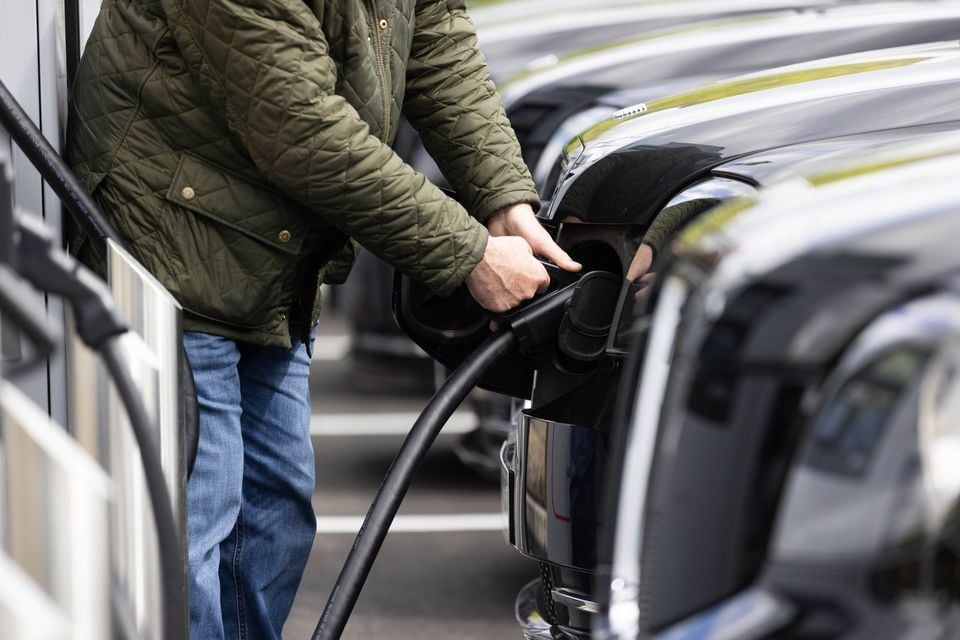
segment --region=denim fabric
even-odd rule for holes
[[[200,436],[196,464],[187,486],[190,611],[192,640],[278,640],[298,587],[317,530],[311,499],[315,479],[313,451],[309,433],[311,409],[308,388],[309,357],[303,344],[295,338],[292,349],[251,345],[208,334],[185,332],[184,343],[196,383],[200,416]]]

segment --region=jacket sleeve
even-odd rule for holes
[[[371,133],[356,111],[334,90],[338,75],[319,22],[302,0],[161,0],[172,32],[192,74],[266,180],[383,258],[441,294],[448,294],[463,281],[484,254],[487,231],[460,206],[408,166],[391,149]]]
[[[425,146],[472,215],[483,221],[500,207],[523,202],[539,207],[537,190],[521,157],[519,144],[506,116],[503,106],[478,47],[475,30],[465,10],[463,0],[418,0],[412,50],[407,69],[407,82],[404,113],[420,134]]]

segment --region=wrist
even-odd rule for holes
[[[534,209],[529,202],[517,202],[499,208],[492,213],[487,220],[490,220],[501,216],[518,215],[535,215]]]
[[[523,229],[531,223],[537,221],[533,208],[527,203],[515,203],[499,209],[492,214],[487,221],[487,227],[491,234],[496,236],[509,235],[523,235]]]
[[[539,210],[540,204],[536,191],[522,189],[504,192],[474,204],[468,208],[472,216],[485,224],[495,213],[508,209],[517,204],[528,204],[535,212]]]

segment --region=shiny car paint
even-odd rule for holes
[[[940,580],[915,582],[908,568],[920,558],[937,558],[946,572],[958,562],[948,547],[956,529],[957,484],[943,465],[957,431],[942,413],[956,406],[957,339],[960,334],[960,259],[951,242],[960,227],[960,192],[954,179],[960,142],[955,135],[945,146],[942,140],[879,153],[806,180],[789,179],[761,193],[755,205],[717,210],[683,232],[673,260],[659,283],[657,304],[644,356],[635,361],[624,457],[616,464],[623,470],[610,570],[603,572],[605,606],[596,637],[631,638],[675,623],[658,638],[803,638],[819,614],[822,638],[902,638],[920,628],[941,628],[947,638],[958,631],[957,590]],[[730,635],[715,624],[712,634],[687,635],[736,599],[765,593],[768,615]],[[837,421],[856,408],[861,421]],[[916,608],[924,600],[938,605]]]
[[[957,81],[956,44],[950,43],[907,48],[829,60],[754,76],[731,82],[720,99],[702,101],[699,106],[675,107],[642,115],[588,142],[582,155],[571,165],[571,172],[550,210],[556,220],[573,218],[588,223],[565,226],[618,225],[628,221],[645,230],[664,207],[690,198],[715,203],[739,194],[728,185],[758,185],[775,176],[843,157],[874,152],[907,139],[935,139],[957,128],[960,111],[947,98]],[[609,360],[582,379],[583,385],[554,384],[557,374],[540,368],[529,415],[543,421],[586,426],[608,435],[615,415],[609,407],[615,400],[621,363],[633,336],[629,328],[644,315],[631,304],[633,292],[626,287],[621,295],[620,322],[608,349]],[[514,543],[523,550],[548,564],[552,588],[573,588],[590,600],[590,568],[563,560],[565,541],[561,535],[550,540],[550,527],[522,532],[528,496],[516,481],[512,496]],[[580,522],[565,524],[567,529],[605,526],[599,499],[593,512],[581,509]],[[505,473],[530,473],[522,439],[518,438],[513,464]],[[569,610],[570,635],[581,634],[590,617]],[[654,313],[678,315],[679,310],[660,303]],[[912,104],[939,95],[922,110],[910,108]],[[663,344],[665,339],[655,331],[648,337],[653,345]],[[593,465],[600,470],[610,462],[599,454]],[[643,375],[644,384],[657,385],[657,375]],[[921,73],[908,72],[906,68],[929,64]],[[725,181],[727,194],[718,193],[717,181]],[[604,435],[604,451],[616,449]],[[535,550],[554,548],[556,553],[530,553]],[[666,288],[665,297],[680,295]],[[523,546],[532,536],[538,544]],[[830,77],[840,69],[848,74]],[[557,482],[548,477],[546,487]]]
[[[960,82],[960,45],[953,41],[853,54],[759,72],[717,83],[648,103],[646,112],[620,121],[608,120],[583,133],[580,143],[567,150],[572,159],[561,179],[545,217],[559,221],[568,216],[591,222],[645,224],[674,194],[679,185],[689,184],[719,170],[723,165],[784,146],[911,127],[950,128],[960,117],[953,97]]]
[[[685,91],[726,77],[799,62],[867,50],[952,39],[960,26],[960,2],[875,2],[853,5],[809,7],[786,11],[734,16],[653,32],[563,56],[517,75],[501,87],[509,113],[524,147],[524,155],[545,198],[549,198],[556,181],[556,165],[564,146],[586,128],[636,104]]]

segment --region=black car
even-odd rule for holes
[[[855,148],[861,152],[899,140],[937,135],[960,128],[960,110],[954,98],[960,86],[960,45],[950,42],[845,56],[754,74],[648,104],[643,115],[607,122],[581,137],[584,147],[574,149],[546,215],[562,245],[589,269],[606,271],[622,282],[639,248],[646,244],[659,254],[682,223],[722,202],[752,194],[776,173],[799,171]],[[589,348],[571,348],[564,340],[497,369],[486,381],[491,389],[530,399],[531,407],[522,414],[515,441],[503,449],[504,496],[510,517],[509,540],[523,553],[542,562],[542,575],[518,598],[518,617],[528,637],[544,637],[558,632],[570,637],[587,637],[598,605],[593,590],[597,535],[602,524],[600,505],[620,373],[631,350],[643,306],[634,303],[639,285],[626,283],[602,306],[607,317],[591,320],[594,330],[612,326],[610,336]],[[418,332],[416,316],[401,298],[401,315],[420,344],[443,362],[454,365],[486,335],[486,324],[468,322],[461,309],[452,315],[461,321],[452,333]],[[577,466],[563,455],[578,451]]]
[[[925,135],[935,137],[960,125],[960,111],[948,96],[958,87],[960,46],[953,42],[848,56],[751,75],[649,104],[645,115],[606,124],[583,136],[586,146],[570,164],[548,213],[556,220],[573,219],[615,227],[625,225],[642,225],[642,242],[661,252],[676,229],[703,211],[734,196],[742,196],[779,173],[801,171],[856,148],[863,150]],[[571,530],[598,532],[600,525],[599,501],[581,503],[579,511],[549,521],[564,530],[556,535],[526,513],[531,497],[522,478],[543,453],[529,447],[522,421],[513,461],[504,471],[514,474],[512,500],[513,541],[520,550],[545,562],[544,578],[529,590],[544,607],[519,611],[522,620],[544,618],[555,627],[566,628],[571,636],[586,635],[597,602],[591,588],[594,555],[574,555]],[[549,368],[539,369],[534,404],[527,416],[548,422],[548,429],[571,439],[585,427],[598,435],[590,482],[600,486],[608,456],[599,435],[609,434],[621,359],[628,352],[639,309],[633,304],[634,288],[626,287],[621,296],[620,319],[595,374],[584,377],[577,393],[570,393],[572,379]],[[560,488],[573,482],[567,469],[548,470],[547,476],[559,478]],[[607,256],[624,256],[623,240],[607,243]],[[620,257],[620,274],[626,273],[627,263]],[[596,245],[589,250],[597,255],[604,252]],[[530,593],[521,595],[521,601],[531,602]]]
[[[683,231],[654,289],[655,307],[640,354],[628,368],[623,420],[613,434],[617,452],[610,479],[611,532],[602,545],[598,586],[603,602],[593,637],[609,639],[776,639],[892,640],[896,638],[956,638],[960,633],[960,476],[956,462],[960,444],[960,256],[953,240],[960,231],[960,190],[955,175],[960,162],[960,136],[948,140],[877,151],[827,172],[778,184],[750,202],[738,202],[710,213]]]
[[[874,2],[757,13],[723,18],[647,34],[582,53],[575,53],[555,64],[521,76],[503,86],[505,103],[523,146],[524,156],[547,200],[560,176],[557,160],[566,144],[584,129],[608,117],[627,118],[640,101],[703,85],[704,81],[773,66],[868,49],[948,38],[960,31],[960,2],[912,2]],[[495,465],[495,451],[511,429],[504,400],[499,411],[484,411],[480,429],[468,435],[456,451],[475,468]],[[486,396],[486,406],[491,406],[497,396]]]
[[[533,78],[541,77],[537,69],[577,50],[591,50],[625,38],[633,38],[662,29],[706,28],[716,20],[752,20],[761,16],[781,19],[811,7],[820,8],[843,4],[843,0],[739,0],[733,3],[719,3],[709,0],[677,2],[673,0],[601,0],[595,3],[573,0],[558,3],[535,0],[517,0],[470,11],[477,26],[479,43],[495,80],[503,80],[519,71]],[[390,312],[392,269],[367,252],[361,250],[351,280],[336,291],[338,303],[344,308],[351,334],[351,352],[356,368],[356,381],[395,387],[418,381],[431,382],[431,366],[424,353],[399,332]],[[582,96],[549,113],[531,112],[533,102],[525,102],[523,108],[511,115],[526,157],[534,169],[545,127],[557,127],[566,117],[583,106]],[[852,38],[847,48],[829,48],[830,53],[930,40],[960,28],[960,9],[946,10],[936,14],[936,33],[919,34],[909,13],[899,13],[895,20],[904,35],[893,41],[887,39],[873,43],[869,38]],[[438,184],[446,185],[444,178],[419,141],[419,137],[410,125],[403,125],[393,146],[401,157]],[[630,66],[618,72],[621,84],[645,80]],[[487,425],[502,437],[503,411],[493,411]],[[793,60],[815,58],[815,51],[806,46],[791,48]],[[613,111],[609,107],[581,122],[584,128]],[[750,70],[768,66],[757,60]],[[918,22],[928,27],[930,15]],[[561,106],[554,95],[552,106]],[[496,404],[498,400],[488,397],[485,401]],[[743,65],[726,69],[744,70]],[[479,466],[484,466],[485,458],[479,458]]]
[[[923,2],[871,2],[783,8],[777,11],[756,7],[754,12],[677,25],[546,60],[534,69],[526,70],[502,85],[505,105],[522,145],[523,153],[545,200],[550,198],[560,173],[559,159],[567,143],[589,127],[610,117],[626,117],[644,101],[696,87],[712,80],[789,63],[859,51],[950,38],[960,30],[960,2]],[[507,401],[490,394],[479,394],[478,412],[482,417],[478,429],[466,435],[456,446],[457,455],[474,469],[496,468],[496,450],[512,429]],[[444,179],[423,152],[415,157],[415,165],[436,180]]]

